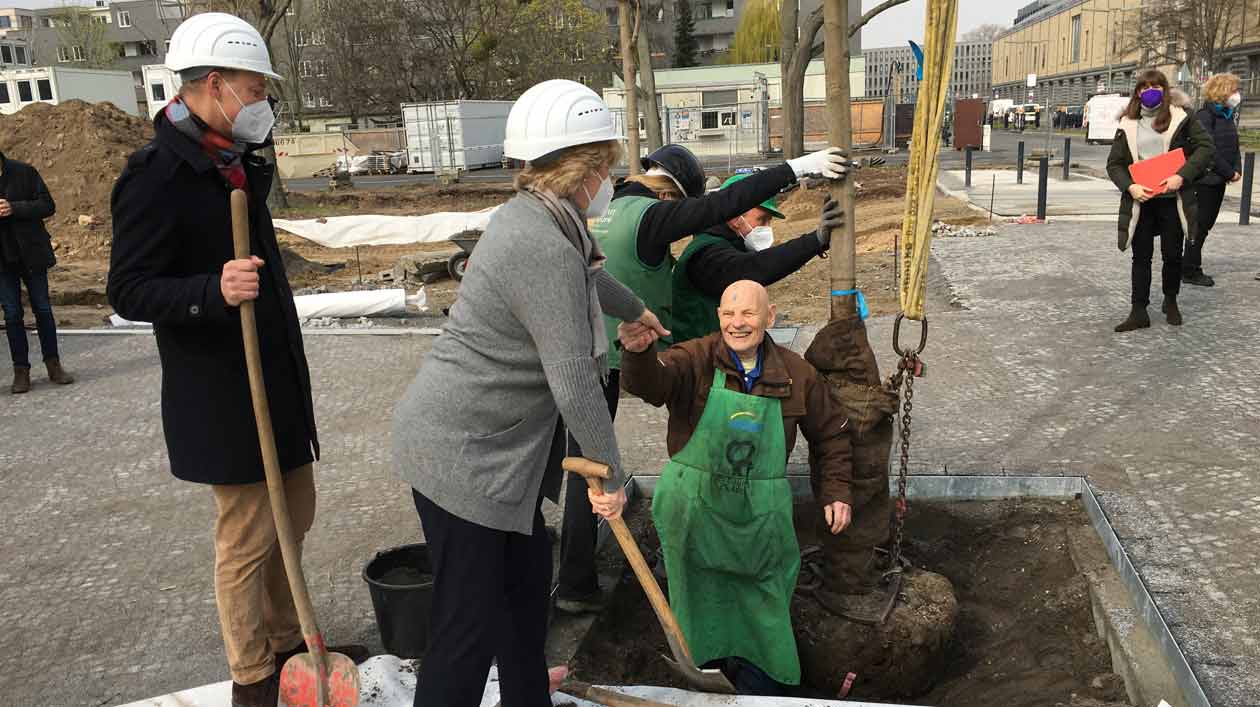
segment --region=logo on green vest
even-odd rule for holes
[[[728,427],[736,431],[754,434],[760,433],[764,426],[762,422],[758,420],[754,413],[745,411],[732,414],[728,420]]]

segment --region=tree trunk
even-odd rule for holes
[[[633,45],[630,5],[629,0],[619,0],[620,47],[622,58],[625,103],[624,124],[628,138],[628,167],[631,175],[639,174],[641,170],[639,162],[640,155],[637,96],[637,87],[634,63],[635,49]]]
[[[848,151],[852,144],[848,0],[824,0],[824,53],[826,70],[827,108],[829,120],[829,144]],[[833,291],[852,291],[856,288],[855,197],[852,178],[830,185],[831,198],[838,201],[846,216],[844,228],[832,237],[841,236],[831,249],[831,286]],[[852,293],[831,298],[831,316],[833,320],[857,317],[856,298]]]
[[[783,68],[782,99],[781,103],[783,127],[782,149],[784,160],[799,157],[804,154],[804,114],[803,79],[808,62],[801,62],[794,55]]]
[[[648,37],[649,33],[641,27],[637,41],[638,65],[641,77],[644,102],[643,110],[646,126],[648,145],[648,150],[653,151],[660,148],[663,144],[662,129],[655,87],[654,74]]]
[[[289,208],[288,198],[280,172],[278,164],[278,158],[274,146],[272,146],[263,151],[262,157],[273,162],[274,167],[273,174],[273,180],[268,198],[268,205],[270,210],[274,211]]]

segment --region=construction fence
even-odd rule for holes
[[[307,178],[330,171],[341,159],[366,158],[359,162],[372,164],[372,171],[391,172],[388,156],[406,151],[406,137],[403,128],[381,128],[315,133],[278,133],[274,136],[278,167],[282,178]]]

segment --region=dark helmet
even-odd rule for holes
[[[689,149],[680,145],[670,144],[660,148],[641,160],[642,168],[646,171],[654,165],[666,170],[684,188],[686,197],[702,197],[705,192],[705,173],[700,161]]]

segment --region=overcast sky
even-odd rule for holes
[[[922,41],[924,33],[926,0],[912,0],[906,3],[883,12],[864,27],[862,42],[864,48],[872,48],[899,45],[904,46],[908,40]],[[1012,2],[985,0],[959,0],[959,10],[958,29],[960,34],[979,25],[992,23],[1008,27],[1012,24],[1018,7],[1027,4],[1027,0]],[[882,0],[862,0],[863,12],[879,4]]]
[[[908,40],[922,41],[924,31],[925,9],[926,0],[912,0],[886,11],[866,25],[863,31],[863,46],[867,48],[902,45]],[[958,29],[960,33],[982,24],[993,23],[1009,26],[1013,21],[1017,7],[1026,4],[1026,0],[1018,2],[1006,2],[1002,0],[960,0]],[[31,8],[53,7],[63,4],[64,0],[11,0],[13,5]],[[864,12],[875,6],[882,0],[861,0]]]

